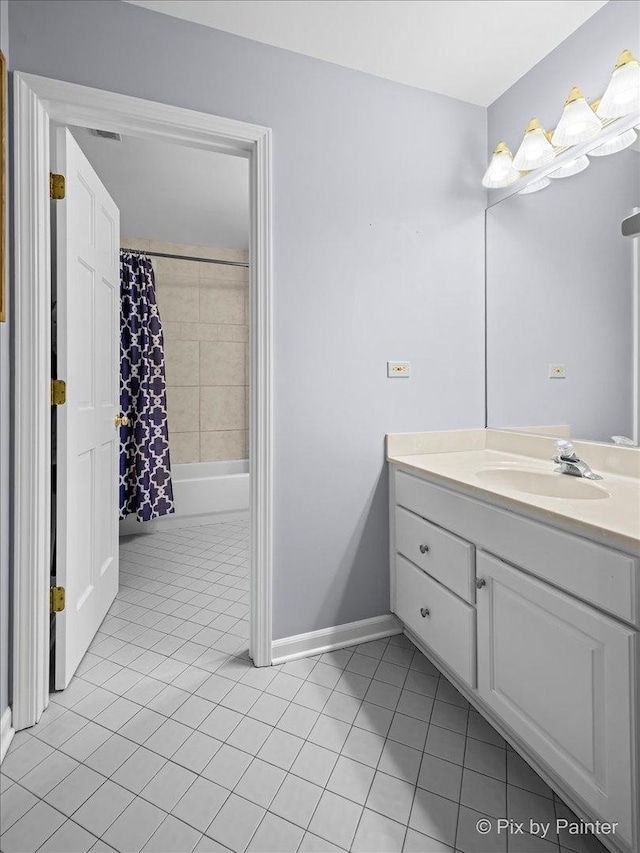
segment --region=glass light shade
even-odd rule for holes
[[[580,90],[574,87],[569,94],[560,120],[552,136],[551,142],[559,149],[586,142],[596,136],[602,130],[602,123],[587,102]]]
[[[523,189],[519,191],[519,194],[529,194],[537,192],[549,186],[551,182],[547,176],[543,178],[534,182]]]
[[[500,142],[495,149],[488,167],[482,180],[482,185],[486,188],[501,188],[509,186],[519,178],[521,174],[513,167],[513,160],[511,152],[504,142]]]
[[[587,155],[581,155],[581,156],[566,163],[558,169],[548,175],[549,178],[558,179],[575,175],[585,170],[589,165],[589,161]]]
[[[555,158],[555,151],[548,139],[544,130],[537,119],[532,119],[526,130],[521,144],[513,160],[514,167],[520,171],[530,171],[550,163]]]
[[[637,58],[629,51],[625,50],[620,54],[608,86],[597,109],[597,115],[604,119],[615,118],[632,114],[640,111],[640,65]]]
[[[616,153],[623,150],[633,144],[637,138],[637,132],[633,129],[629,129],[599,146],[593,149],[589,152],[589,156],[605,156]]]

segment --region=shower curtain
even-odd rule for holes
[[[128,424],[120,427],[120,449],[119,494],[120,520],[133,512],[141,523],[174,512],[168,434],[164,348],[162,327],[157,305],[154,276],[151,259],[143,254],[120,250],[121,315],[120,394],[121,413],[129,418]]]

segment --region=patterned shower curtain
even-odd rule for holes
[[[121,309],[120,396],[121,412],[129,418],[128,425],[120,427],[120,463],[119,494],[120,520],[133,512],[139,522],[146,521],[174,512],[167,418],[165,364],[162,326],[157,305],[154,276],[151,259],[143,254],[120,250]]]

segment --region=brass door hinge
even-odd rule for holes
[[[50,198],[56,200],[61,200],[65,198],[65,179],[64,175],[52,173],[50,173]]]
[[[50,587],[50,613],[56,613],[64,611],[65,607],[65,587]]]
[[[52,406],[64,405],[66,402],[66,383],[62,380],[57,380],[51,379],[51,390],[50,394]]]

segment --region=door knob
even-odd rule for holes
[[[430,615],[430,611],[429,608],[423,607],[420,610],[421,616],[424,618]]]
[[[128,416],[124,415],[122,415],[115,418],[115,425],[116,427],[127,426],[129,425],[129,420]]]
[[[476,589],[480,589],[486,586],[486,580],[483,578],[477,578],[475,582]]]
[[[419,547],[420,552],[423,554],[427,553],[429,550],[429,546],[424,544],[421,544]]]

